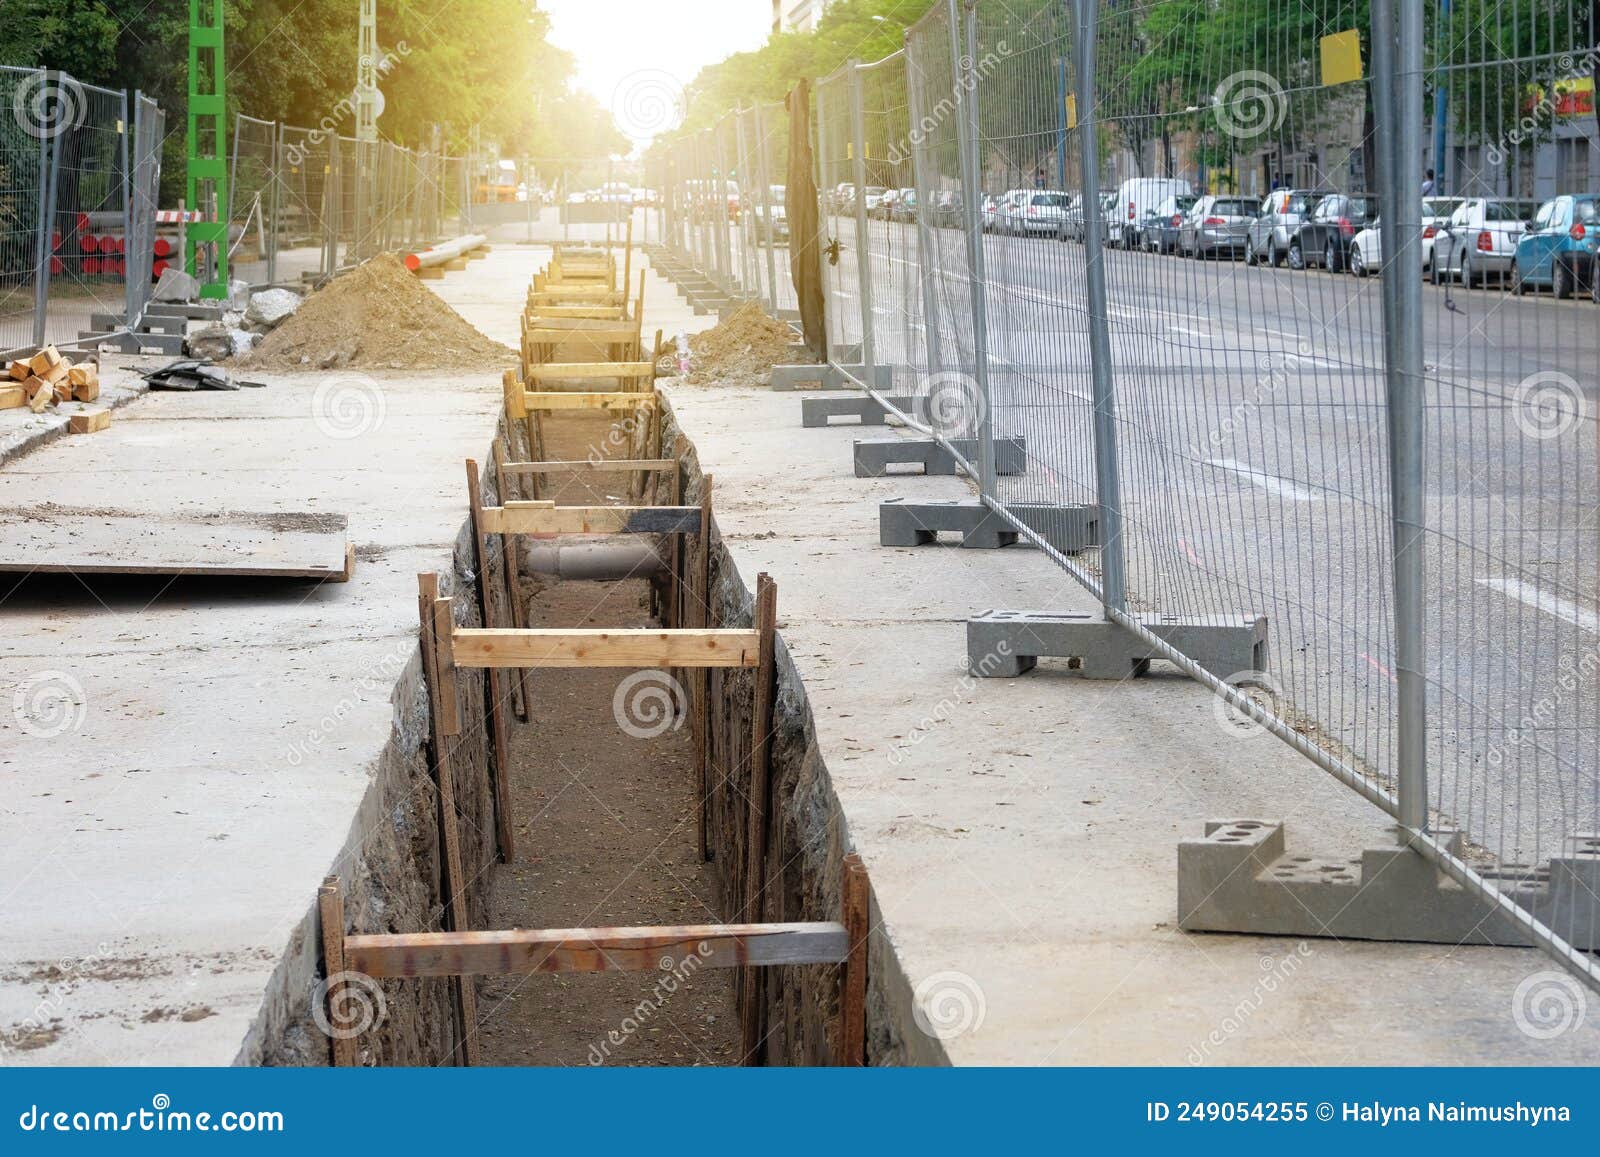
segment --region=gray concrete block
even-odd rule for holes
[[[1075,663],[1065,674],[1092,679],[1122,679],[1145,674],[1151,660],[1162,657],[1141,637],[1097,614],[1057,615],[992,610],[968,621],[969,670],[978,677],[1011,678],[1034,668],[1039,657],[1069,658]],[[1219,678],[1228,679],[1243,672],[1267,670],[1268,629],[1265,616],[1223,615],[1181,619],[1169,616],[1141,615],[1138,620],[1164,642],[1190,657]]]
[[[807,428],[819,428],[831,425],[833,418],[856,418],[861,425],[884,425],[887,414],[883,404],[871,395],[862,394],[838,397],[802,398],[802,427]],[[912,396],[886,396],[885,400],[897,410],[915,415],[920,414],[922,399]]]
[[[825,365],[802,364],[774,366],[770,380],[770,388],[776,392],[830,389],[860,390],[862,383],[881,389],[894,387],[894,367],[884,366],[869,367],[853,362],[839,362]]]
[[[949,476],[961,473],[956,455],[968,462],[976,463],[978,451],[977,439],[950,439],[949,444],[955,453],[933,438],[858,440],[854,445],[854,475],[861,478],[887,476],[890,465],[921,464],[923,474]],[[1026,468],[1025,440],[1021,437],[995,438],[996,473],[1005,476],[1023,474]]]
[[[1348,939],[1507,946],[1532,945],[1520,926],[1483,898],[1449,878],[1418,853],[1399,845],[1365,849],[1357,858],[1333,859],[1291,853],[1281,823],[1263,820],[1208,821],[1204,838],[1180,841],[1178,861],[1179,922],[1184,930]],[[1570,842],[1567,855],[1553,858],[1545,871],[1521,864],[1484,872],[1537,919],[1571,937],[1574,946],[1590,951],[1600,948],[1594,887],[1600,867],[1600,840],[1581,835]],[[1435,832],[1453,851],[1462,848],[1459,833]]]
[[[994,549],[1015,544],[1022,537],[1015,524],[977,500],[918,502],[897,499],[880,505],[880,544],[886,546],[918,546],[935,542],[939,533],[961,534],[963,549]],[[1074,554],[1098,544],[1098,507],[1078,505],[1054,506],[1032,504],[1007,506],[1012,516],[1062,554]]]

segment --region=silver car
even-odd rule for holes
[[[1491,276],[1504,281],[1511,269],[1520,242],[1538,208],[1536,202],[1499,198],[1471,198],[1462,202],[1434,238],[1431,268],[1432,282],[1437,285],[1457,278],[1468,288],[1476,286],[1480,280]]]
[[[1178,250],[1182,254],[1197,258],[1220,256],[1236,257],[1245,250],[1250,227],[1257,219],[1257,205],[1253,201],[1235,196],[1212,196],[1202,197],[1183,218],[1179,229]]]
[[[1291,242],[1298,234],[1301,226],[1327,191],[1311,190],[1279,189],[1272,192],[1263,200],[1255,219],[1249,224],[1244,247],[1244,260],[1249,265],[1262,263],[1278,267],[1287,257]]]

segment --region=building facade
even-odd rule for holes
[[[814,30],[822,14],[832,0],[772,0],[772,32],[806,32]]]

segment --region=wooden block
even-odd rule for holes
[[[69,432],[75,434],[84,434],[102,431],[108,428],[111,422],[111,412],[107,407],[93,407],[72,415],[69,419]]]
[[[29,360],[30,367],[34,375],[42,377],[54,368],[62,364],[64,360],[62,356],[54,346],[47,346],[42,349]]]
[[[587,972],[656,971],[669,959],[677,964],[693,957],[701,967],[725,968],[753,965],[827,964],[844,962],[848,949],[848,932],[837,922],[808,923],[640,927],[391,934],[348,936],[344,939],[345,968],[376,978]]]
[[[92,402],[98,400],[100,393],[100,385],[97,377],[93,377],[84,384],[72,386],[73,399],[82,402]]]
[[[71,363],[64,360],[40,372],[37,376],[54,384],[66,385],[71,368]]]
[[[27,391],[20,385],[0,387],[0,410],[16,408],[26,405],[28,401]]]
[[[90,362],[71,366],[68,372],[68,380],[74,388],[98,383],[98,366],[94,363]]]
[[[651,668],[752,667],[758,663],[761,639],[757,631],[732,629],[681,630],[565,629],[457,629],[451,638],[453,666],[464,668]]]
[[[37,378],[31,378],[24,384],[30,395],[29,407],[35,413],[41,413],[49,406],[55,402],[55,390],[52,384]]]
[[[25,381],[33,375],[30,363],[25,360],[15,360],[9,363],[9,374],[12,379],[19,382]]]

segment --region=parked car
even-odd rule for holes
[[[915,188],[905,188],[900,190],[891,207],[890,219],[901,223],[915,223],[917,219],[917,194]]]
[[[1276,267],[1287,259],[1291,242],[1297,234],[1301,225],[1320,199],[1327,195],[1327,191],[1315,190],[1280,189],[1272,192],[1263,200],[1260,211],[1248,229],[1244,257],[1246,264],[1265,263]]]
[[[1249,228],[1256,216],[1257,204],[1251,200],[1234,196],[1209,195],[1199,199],[1182,218],[1179,230],[1178,249],[1180,253],[1201,259],[1208,256],[1233,258],[1243,253]]]
[[[1192,188],[1187,180],[1176,178],[1141,177],[1124,180],[1117,191],[1115,204],[1117,211],[1111,219],[1117,227],[1116,242],[1127,248],[1133,248],[1140,244],[1143,228],[1155,215],[1157,209],[1165,199],[1171,196],[1192,195]]]
[[[866,214],[870,218],[880,216],[885,199],[890,196],[891,190],[883,187],[869,186],[864,189],[863,198]]]
[[[1163,254],[1178,252],[1178,236],[1185,217],[1199,199],[1191,195],[1179,195],[1166,197],[1152,214],[1152,218],[1142,230],[1142,244],[1145,251]]]
[[[1424,198],[1422,220],[1423,228],[1421,252],[1424,273],[1431,271],[1434,243],[1440,229],[1447,225],[1452,214],[1463,203],[1461,198],[1444,197]],[[1376,271],[1377,264],[1370,267]]]
[[[1022,190],[1008,196],[1006,208],[1005,231],[1019,235],[1032,235],[1039,234],[1058,235],[1061,229],[1070,195],[1058,190]]]
[[[855,187],[853,183],[847,182],[840,182],[827,196],[827,206],[830,211],[836,214],[854,213]]]
[[[1290,267],[1297,270],[1320,266],[1330,272],[1341,272],[1345,268],[1351,243],[1370,217],[1377,217],[1375,199],[1363,195],[1334,193],[1320,199],[1291,241],[1288,259]]]
[[[964,205],[960,191],[944,190],[936,194],[931,205],[930,218],[932,224],[942,227],[960,227],[964,222]]]
[[[1600,245],[1600,194],[1560,195],[1540,206],[1528,230],[1518,241],[1511,269],[1511,279],[1515,292],[1522,294],[1533,288],[1551,288],[1557,298],[1568,299],[1587,286],[1592,290],[1596,279],[1596,252]]]
[[[1531,202],[1504,198],[1469,198],[1456,208],[1447,224],[1435,237],[1431,269],[1432,281],[1437,285],[1457,278],[1470,289],[1482,279],[1491,276],[1504,280],[1511,270],[1518,245],[1537,209],[1537,205]]]
[[[1028,191],[1020,189],[1012,189],[1003,194],[998,200],[995,217],[994,231],[1009,234],[1019,231],[1018,219],[1022,212],[1023,200]]]
[[[786,186],[774,185],[768,187],[765,205],[759,195],[752,198],[752,220],[755,230],[755,239],[758,244],[770,244],[788,240],[790,235],[785,199]]]
[[[1003,195],[984,194],[979,212],[980,225],[983,232],[992,232],[997,228]]]

